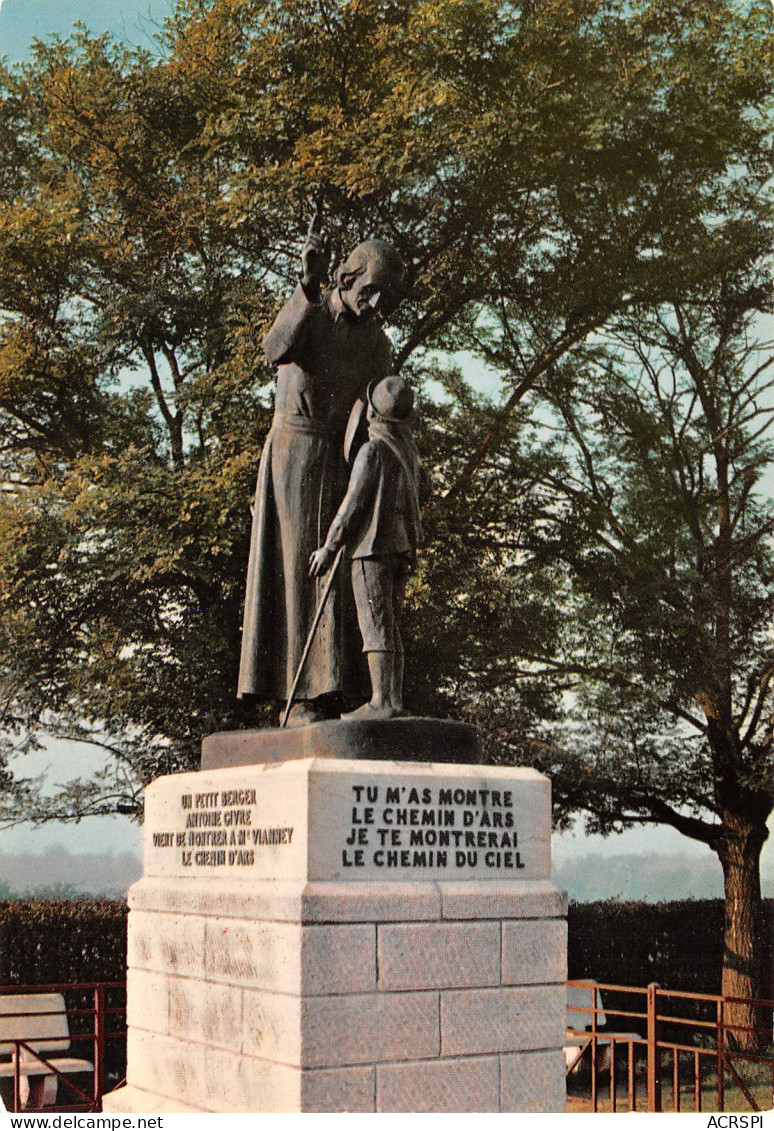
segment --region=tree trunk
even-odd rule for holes
[[[721,992],[724,998],[761,999],[765,988],[765,974],[769,953],[769,945],[764,930],[760,877],[760,855],[767,833],[765,827],[729,832],[717,849],[724,875],[725,905],[724,949]],[[725,1005],[726,1047],[754,1051],[766,1045],[770,1035],[765,1032],[766,1011],[743,1002],[731,1001]]]

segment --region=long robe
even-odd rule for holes
[[[319,303],[310,303],[300,285],[274,322],[262,345],[269,360],[278,365],[274,420],[261,456],[256,489],[246,591],[238,696],[253,695],[287,699],[326,579],[308,577],[309,555],[323,543],[329,526],[345,493],[348,475],[342,447],[347,420],[354,402],[365,395],[368,384],[391,373],[390,342],[376,321],[357,321],[346,313],[337,289]],[[342,569],[327,602],[296,696],[306,701],[327,693],[355,691],[359,646],[348,584]]]

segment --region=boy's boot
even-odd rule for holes
[[[395,662],[397,654],[393,652],[370,651],[366,654],[367,658],[372,688],[372,700],[353,711],[342,715],[342,719],[360,720],[393,718],[402,713],[391,705],[391,698],[394,681]]]
[[[403,697],[404,654],[401,650],[394,653],[393,668],[390,693],[390,700],[394,716],[405,716],[409,714],[404,708]]]

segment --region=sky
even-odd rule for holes
[[[107,31],[130,44],[154,49],[153,35],[173,5],[172,0],[0,0],[0,55],[12,62],[26,58],[33,38],[47,39],[53,33],[67,35],[76,21],[83,22],[95,35]]]
[[[107,31],[129,44],[154,49],[154,35],[173,6],[173,0],[0,0],[0,56],[13,63],[26,58],[33,38],[45,39],[55,33],[66,36],[76,21],[83,22],[95,35]],[[36,829],[24,824],[0,833],[0,854],[40,852],[59,845],[69,853],[140,853],[141,828],[124,817],[90,818],[76,825],[50,824]],[[590,855],[589,867],[599,872],[602,861],[628,855],[644,856],[653,853],[665,856],[684,856],[703,864],[714,859],[708,848],[669,829],[645,827],[607,838],[583,836],[582,829],[554,838],[554,858],[557,866],[567,868],[579,857]],[[99,755],[74,745],[52,744],[51,748],[24,765],[24,773],[30,775],[45,772],[52,783],[90,772],[99,766]],[[609,885],[599,882],[600,898],[622,894],[620,877],[611,872]],[[774,837],[764,851],[763,865],[766,876],[774,876]]]

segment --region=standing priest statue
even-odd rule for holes
[[[365,398],[367,387],[392,372],[391,347],[377,317],[394,309],[400,297],[404,266],[395,248],[382,240],[368,240],[358,245],[336,273],[335,287],[321,296],[321,283],[328,270],[327,246],[314,219],[302,253],[302,277],[294,293],[278,315],[264,341],[265,354],[278,367],[274,419],[260,462],[255,500],[246,592],[238,694],[287,700],[325,583],[308,577],[309,557],[323,542],[346,488],[345,431],[354,405]],[[303,725],[325,717],[327,702],[358,692],[354,665],[361,659],[350,595],[342,570],[326,604],[298,685],[289,725]]]

